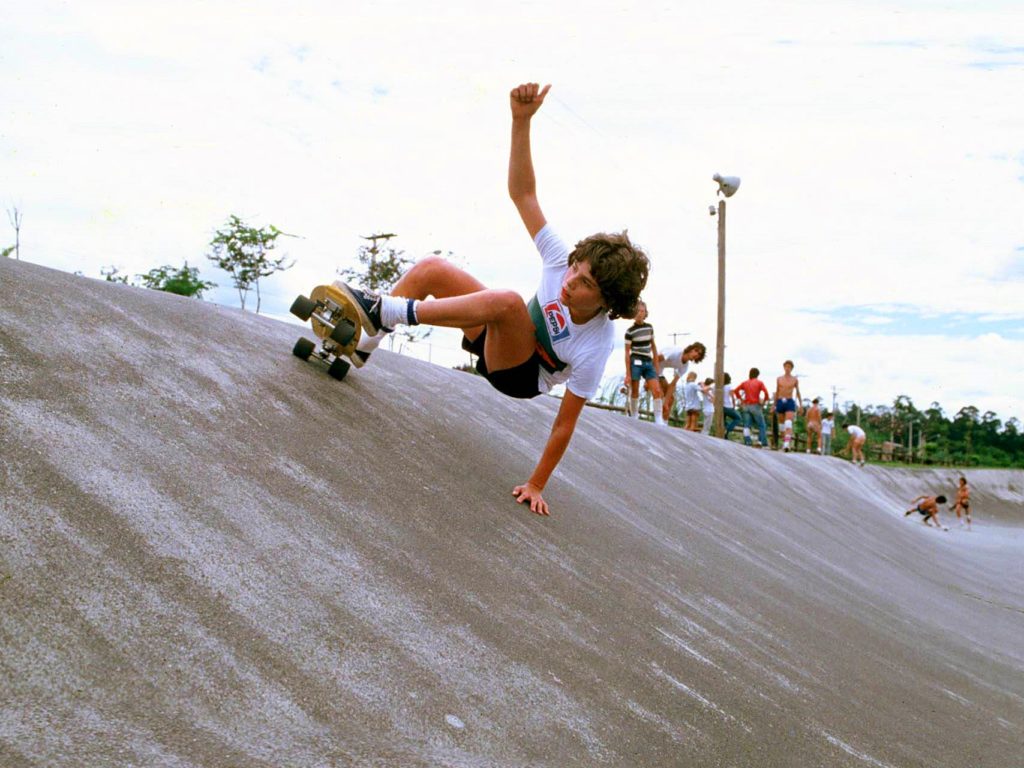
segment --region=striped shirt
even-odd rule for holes
[[[653,359],[652,345],[654,336],[653,326],[645,322],[646,323],[635,324],[628,329],[625,334],[625,339],[626,343],[631,345],[631,356],[638,356]]]

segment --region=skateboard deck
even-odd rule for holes
[[[317,285],[310,293],[309,297],[299,295],[292,304],[291,313],[303,320],[311,323],[313,332],[319,341],[319,345],[305,337],[300,338],[293,349],[293,354],[302,359],[316,358],[326,364],[330,375],[339,380],[345,378],[351,364],[342,358],[352,358],[361,335],[361,326],[356,309],[335,285]]]

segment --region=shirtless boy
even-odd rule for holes
[[[814,398],[806,413],[807,444],[806,453],[821,453],[821,449],[819,445],[822,428],[822,416],[819,406],[820,398]]]
[[[645,380],[645,385],[652,395],[654,422],[659,425],[664,425],[662,401],[663,395],[659,381],[660,371],[656,362],[658,357],[653,328],[647,321],[647,308],[645,302],[639,301],[633,325],[625,332],[625,380],[630,407],[629,412],[634,419],[639,419],[639,386],[641,378]]]
[[[463,347],[478,355],[477,369],[498,391],[515,398],[533,398],[559,384],[567,386],[544,449],[528,481],[513,488],[514,498],[538,515],[550,514],[541,493],[567,448],[586,401],[596,393],[614,342],[614,318],[635,316],[638,299],[647,281],[650,265],[647,256],[630,242],[626,234],[595,234],[570,247],[550,227],[538,201],[530,144],[530,120],[542,105],[550,87],[530,82],[511,89],[512,128],[507,190],[541,257],[540,289],[528,305],[516,291],[488,289],[479,280],[439,257],[428,257],[415,264],[394,286],[392,295],[379,296],[339,282],[335,283],[356,305],[365,334],[355,355],[365,363],[369,354],[396,325],[428,324],[463,329]]]
[[[946,498],[943,494],[938,496],[920,496],[914,499],[910,502],[913,506],[905,512],[905,517],[917,512],[923,516],[923,524],[931,526],[930,520],[934,520],[935,527],[941,528],[946,531],[950,530],[941,524],[938,519],[938,505],[946,503]]]
[[[959,525],[963,526],[963,521],[961,518],[961,512],[965,515],[968,530],[971,530],[970,501],[970,491],[966,477],[960,477],[954,509],[957,515]]]
[[[777,378],[775,394],[774,410],[784,431],[783,440],[783,452],[790,452],[793,434],[793,420],[796,414],[802,410],[802,399],[800,394],[798,378],[792,375],[794,364],[790,359],[783,362],[784,374]],[[796,398],[795,402],[793,396],[795,392]]]

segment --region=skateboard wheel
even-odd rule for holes
[[[293,355],[307,361],[315,350],[316,346],[313,342],[308,339],[303,337],[297,341],[293,349]]]
[[[344,379],[350,367],[350,364],[340,358],[336,358],[330,365],[328,369],[328,374],[339,381]]]
[[[343,347],[347,346],[355,335],[356,330],[354,324],[350,321],[346,319],[342,319],[330,334],[330,338],[340,346]]]
[[[308,321],[312,314],[316,308],[316,303],[304,296],[300,295],[294,301],[290,309],[290,312],[304,321]]]

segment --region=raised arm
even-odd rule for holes
[[[512,131],[508,178],[509,194],[532,238],[544,227],[546,221],[536,197],[536,183],[530,145],[530,124],[533,116],[541,106],[551,86],[547,85],[542,88],[536,83],[526,83],[513,88],[509,95],[512,115]]]

